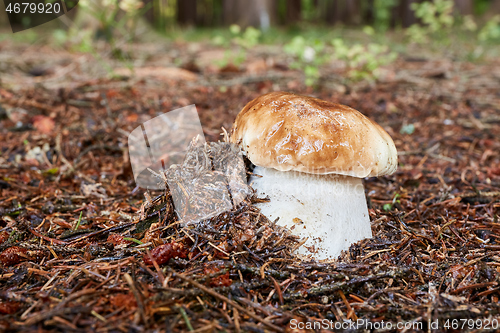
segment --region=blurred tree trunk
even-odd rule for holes
[[[359,0],[331,0],[327,2],[326,11],[326,16],[325,21],[329,24],[335,24],[339,22],[346,24],[361,23],[361,21],[363,16],[361,12],[362,7]]]
[[[393,15],[392,26],[401,26],[406,28],[418,22],[414,14],[414,12],[411,8],[411,4],[421,2],[417,0],[401,0],[398,6],[394,7],[393,11]]]
[[[339,1],[335,0],[329,0],[331,1],[327,1],[327,3],[325,13],[326,14],[325,21],[328,24],[334,25],[340,21]]]
[[[362,19],[361,10],[361,4],[359,0],[346,0],[345,3],[346,3],[345,14],[346,23],[349,24],[357,23],[361,23],[361,17]]]
[[[155,15],[154,8],[153,4],[154,0],[143,0],[144,6],[148,6],[149,8],[144,14],[145,19],[152,25],[155,26]]]
[[[265,29],[269,28],[270,24],[275,21],[276,10],[273,0],[255,0],[251,1],[243,0],[223,0],[223,11],[224,23],[228,25],[233,24],[237,24],[243,27],[254,26],[265,30]]]
[[[473,1],[471,0],[456,0],[454,1],[455,9],[459,14],[464,15],[472,15],[473,13]]]
[[[493,0],[490,6],[490,8],[486,16],[489,17],[500,14],[500,0]]]
[[[289,0],[287,1],[286,2],[286,16],[285,23],[286,25],[290,25],[301,20],[301,0]]]
[[[175,4],[181,1],[173,2],[169,0],[142,0],[144,4],[148,9],[143,15],[147,21],[160,31],[165,31],[166,27],[170,25],[175,24],[177,21],[178,8]],[[190,2],[186,0],[182,0],[182,2]]]
[[[181,1],[177,1],[177,22],[181,25],[195,25],[197,22],[197,0],[183,0]]]
[[[367,3],[367,7],[365,10],[363,14],[363,23],[373,25],[375,21],[375,12],[376,8],[375,7],[374,0],[368,0]]]

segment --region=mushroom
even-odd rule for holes
[[[361,178],[394,174],[397,167],[397,153],[393,140],[383,128],[353,108],[310,97],[283,92],[273,92],[261,96],[248,103],[238,115],[232,129],[230,141],[240,146],[249,160],[255,165],[250,181],[257,194],[269,197],[270,201],[258,204],[262,214],[291,230],[292,234],[308,239],[296,252],[319,260],[336,258],[353,243],[372,236],[365,194]]]

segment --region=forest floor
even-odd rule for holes
[[[213,63],[225,55],[222,49],[198,44],[140,45],[140,52],[131,63],[135,70],[133,75],[124,64],[102,54],[75,53],[38,44],[29,45],[3,40],[0,49],[0,331],[74,332],[99,331],[235,332],[296,331],[300,328],[343,328],[356,331],[347,323],[365,319],[385,331],[469,331],[500,327],[500,62],[493,60],[477,64],[441,58],[401,58],[385,68],[376,84],[346,82],[339,66],[324,67],[318,89],[304,87],[302,73],[289,69],[285,58],[279,51],[262,47],[249,52],[241,68],[219,68]],[[128,157],[127,136],[135,128],[156,115],[195,103],[207,141],[220,141],[221,126],[228,130],[240,109],[251,99],[273,90],[284,90],[349,105],[381,124],[393,138],[399,153],[399,168],[394,175],[364,180],[374,237],[355,244],[335,262],[317,262],[297,259],[292,252],[293,242],[285,239],[275,226],[259,214],[251,197],[232,211],[204,222],[203,228],[183,227],[177,223],[168,194],[151,192],[155,205],[141,209],[146,203],[143,191],[136,188]]]

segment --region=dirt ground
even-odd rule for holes
[[[367,320],[372,323],[393,323],[386,331],[477,331],[500,326],[500,200],[500,61],[477,64],[449,60],[402,57],[384,69],[377,84],[345,82],[341,66],[325,65],[318,89],[304,87],[302,74],[287,67],[286,57],[270,47],[255,48],[241,67],[220,69],[213,63],[225,51],[200,44],[141,45],[131,64],[136,71],[102,53],[97,55],[69,52],[39,44],[29,45],[2,41],[0,51],[0,331],[97,332],[184,331],[207,332],[321,331],[339,326],[326,326],[326,322],[346,323]],[[151,193],[155,203],[142,208],[147,203],[142,191],[135,187],[127,150],[127,136],[133,129],[156,115],[193,103],[197,108],[207,141],[220,141],[221,127],[229,129],[238,112],[251,99],[277,89],[318,97],[353,107],[382,125],[393,138],[399,153],[399,168],[394,175],[364,180],[374,237],[355,244],[337,262],[323,263],[297,260],[292,253],[293,241],[286,238],[252,206],[257,198],[249,198],[241,207],[205,222],[201,228],[186,228],[177,224],[168,193]],[[347,331],[355,331],[352,326],[341,326]]]

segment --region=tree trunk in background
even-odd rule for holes
[[[325,21],[328,24],[334,25],[340,21],[340,18],[339,1],[335,0],[331,0],[327,2],[325,13],[326,14]]]
[[[363,13],[362,12],[362,16],[363,24],[366,24],[373,25],[375,20],[375,13],[374,0],[368,0],[367,3],[367,7]]]
[[[493,0],[490,6],[490,10],[487,12],[486,17],[492,17],[492,16],[500,14],[500,0]]]
[[[472,15],[473,13],[473,1],[471,0],[455,0],[454,3],[455,7],[455,11],[459,13],[461,15]]]
[[[356,23],[357,24],[362,23],[361,6],[361,4],[359,0],[347,0],[345,1],[346,5],[346,9],[345,13],[346,23],[348,24],[352,24]]]
[[[180,1],[177,1],[177,22],[181,25],[195,25],[197,22],[197,11],[196,0],[184,0]]]
[[[223,11],[224,23],[228,25],[233,24],[237,24],[243,27],[252,26],[266,30],[275,19],[275,8],[273,0],[255,0],[251,1],[243,0],[223,0]]]
[[[330,24],[335,24],[339,22],[346,24],[361,23],[363,16],[361,12],[361,4],[359,0],[332,0],[328,1],[326,11],[326,22]]]
[[[290,25],[300,21],[301,17],[301,0],[289,0],[287,1],[286,2],[286,14],[285,23],[286,25]]]
[[[392,17],[392,26],[401,26],[406,28],[418,22],[412,9],[411,8],[411,4],[421,2],[416,0],[401,0],[398,6],[394,7]]]
[[[237,24],[243,27],[252,26],[265,29],[277,21],[279,11],[279,24],[292,25],[304,19],[317,23],[324,22],[331,25],[339,23],[355,25],[364,24],[373,24],[376,16],[375,0],[311,0],[315,13],[311,14],[309,9],[304,7],[303,0],[178,0],[174,3],[169,0],[142,0],[146,5],[155,3],[155,8],[151,7],[144,15],[149,22],[153,23],[160,29],[165,28],[166,21],[158,16],[160,11],[165,14],[165,8],[169,5],[176,8],[170,8],[168,12],[176,11],[173,17],[169,16],[168,23],[175,19],[181,25],[211,26]],[[392,7],[390,27],[401,27],[405,28],[419,22],[411,8],[411,3],[419,3],[433,0],[396,0],[396,6]],[[455,13],[462,15],[474,14],[474,0],[453,0],[455,5]],[[493,16],[500,13],[500,0],[489,0],[489,9],[484,16],[485,20]]]
[[[155,26],[155,15],[153,5],[153,0],[143,0],[144,6],[148,6],[149,8],[144,14],[145,19],[152,25]]]

